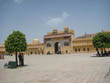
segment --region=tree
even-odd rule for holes
[[[102,55],[106,53],[105,47],[106,48],[110,48],[110,33],[107,33],[101,32],[97,34],[93,37],[93,44],[96,49],[98,55],[100,56],[100,54],[98,48],[99,48],[103,49],[101,51]]]
[[[104,48],[110,48],[110,33],[104,33],[104,39],[103,37],[104,43]]]
[[[21,33],[23,32],[17,31],[13,31],[13,32],[11,35],[10,33],[5,42],[5,47],[7,52],[11,53],[15,53],[16,65],[17,67],[18,65],[18,61],[17,56],[18,52],[21,52],[26,51],[27,47],[26,38],[25,39],[25,34]]]

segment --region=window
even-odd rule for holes
[[[66,55],[68,52],[68,50],[66,50]]]
[[[83,51],[85,51],[85,48],[83,48]]]
[[[30,52],[31,56],[33,53],[34,52]]]
[[[38,51],[38,54],[40,54],[40,51]]]
[[[64,42],[64,46],[69,46],[69,42]]]
[[[89,51],[89,48],[87,48],[87,51]]]
[[[80,49],[77,50],[80,52]]]
[[[36,55],[36,52],[35,53]]]
[[[51,47],[51,44],[49,43],[47,43],[47,47]]]
[[[77,52],[77,49],[75,49],[75,52]]]

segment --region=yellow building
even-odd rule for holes
[[[72,44],[73,49],[73,53],[92,53],[96,52],[96,50],[93,45],[92,41],[93,37],[95,34],[85,34],[85,35],[78,37],[72,41],[73,46]]]
[[[27,50],[25,53],[28,55],[32,55],[34,54],[37,55],[35,54],[41,55],[39,54],[44,54],[44,46],[43,48],[44,44],[43,43],[39,43],[41,42],[36,38],[31,42],[33,43],[29,44],[28,43]]]
[[[48,32],[45,36],[44,34],[44,43],[42,43],[36,38],[33,40],[31,44],[28,44],[27,50],[25,52],[26,55],[31,55],[35,54],[33,55],[49,54],[67,54],[82,53],[95,53],[96,51],[96,50],[93,45],[92,41],[93,37],[96,34],[85,34],[76,38],[75,39],[75,35],[74,37],[75,33],[73,29],[69,29],[69,28],[65,26],[64,29],[65,30],[60,31],[56,29],[56,27],[54,28],[52,32]],[[0,53],[2,53],[6,54],[5,47],[6,46],[2,45],[0,47]],[[106,33],[110,33],[110,31],[103,31]],[[109,48],[108,50],[110,50]]]
[[[0,54],[2,54],[2,55],[6,54],[4,42],[0,47]]]

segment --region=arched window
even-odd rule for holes
[[[36,55],[36,52],[35,53]]]
[[[32,55],[33,53],[31,50],[30,54]]]
[[[85,51],[85,48],[83,48],[83,51]]]
[[[38,54],[40,54],[40,51],[38,51]]]
[[[64,46],[69,46],[69,42],[64,42]]]
[[[66,55],[68,52],[68,50],[66,50]]]
[[[77,50],[80,52],[80,49]]]
[[[87,48],[87,51],[89,51],[89,48]]]
[[[47,47],[51,47],[51,44],[49,43],[47,43]]]
[[[77,49],[75,49],[75,52],[77,52]]]

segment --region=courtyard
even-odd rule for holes
[[[12,69],[4,68],[4,64],[8,62],[9,61],[13,61],[15,60],[15,56],[5,56],[5,58],[4,60],[0,60],[0,83],[110,83],[110,57],[96,57],[96,55],[94,54],[68,54],[66,55],[36,55],[24,56],[26,66],[22,67],[19,67],[15,69]]]

